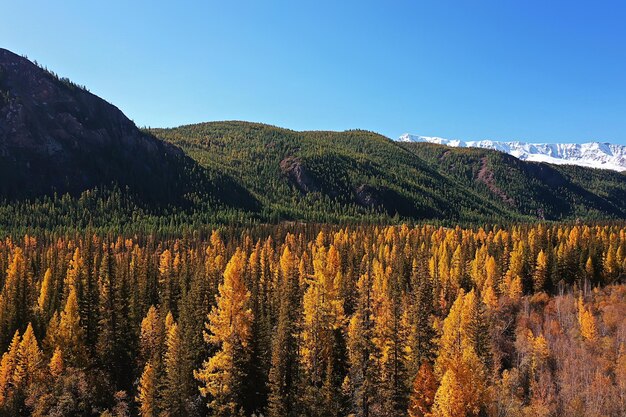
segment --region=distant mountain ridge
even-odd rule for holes
[[[626,171],[626,146],[600,142],[592,142],[580,144],[542,143],[530,143],[518,141],[494,141],[490,140],[472,141],[454,140],[436,137],[413,135],[407,133],[400,136],[399,141],[404,142],[422,142],[438,144],[453,147],[470,147],[495,150],[509,154],[521,160],[535,162],[543,162],[555,164],[564,164],[619,171]]]

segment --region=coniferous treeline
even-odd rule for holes
[[[17,236],[29,233],[39,235],[76,233],[88,229],[98,233],[115,233],[124,235],[145,234],[155,234],[166,237],[177,236],[199,230],[210,233],[211,227],[228,226],[246,226],[261,225],[266,223],[277,224],[284,220],[279,212],[264,209],[257,213],[240,208],[198,200],[196,205],[185,207],[173,205],[160,207],[147,204],[127,190],[122,190],[116,186],[83,191],[79,196],[63,195],[44,196],[37,199],[20,201],[0,201],[0,233]],[[299,219],[305,222],[318,222],[338,224],[363,224],[400,223],[402,219],[372,210],[359,210],[334,204],[332,210],[323,209],[325,203],[319,201],[307,207],[312,211]],[[441,220],[430,223],[452,225],[452,221]]]
[[[626,287],[622,284],[626,271],[626,229],[621,225],[539,225],[486,229],[407,227],[304,228],[291,233],[277,227],[266,231],[225,229],[210,236],[164,240],[141,234],[131,238],[93,234],[35,237],[0,241],[0,388],[0,415],[223,416],[262,414],[268,416],[553,416],[558,415],[621,416],[626,409]]]

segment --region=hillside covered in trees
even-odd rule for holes
[[[549,220],[626,218],[626,174],[611,171],[525,162],[499,152],[474,149],[457,149],[429,144],[396,142],[375,133],[357,130],[342,132],[299,132],[261,124],[242,122],[213,122],[149,131],[158,137],[177,145],[203,165],[232,175],[263,203],[264,209],[270,218],[279,218],[330,221],[348,217],[367,219],[397,216],[402,219],[443,220],[450,222],[498,222],[504,220]]]
[[[76,201],[85,192],[92,192],[96,189],[119,189],[137,206],[155,213],[163,212],[168,207],[227,210],[231,208],[256,211],[257,203],[237,182],[219,172],[209,170],[200,166],[177,147],[167,144],[140,130],[117,108],[79,86],[7,50],[0,48],[0,200],[11,206],[25,200],[37,200],[40,206],[46,206],[45,200],[68,194]]]
[[[240,232],[228,227],[208,237],[159,240],[144,234],[130,238],[84,234],[2,240],[0,247],[0,405],[0,415],[69,416],[288,416],[623,416],[626,409],[626,229],[623,225],[543,225],[480,229],[394,226],[312,227],[278,227]]]

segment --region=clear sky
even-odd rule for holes
[[[341,130],[359,127],[395,137],[405,132],[465,139],[517,139],[531,141],[579,142],[597,140],[626,144],[626,2],[620,1],[533,0],[457,1],[358,1],[336,0],[246,1],[68,0],[1,0],[0,46],[24,55],[83,85],[120,108],[140,126],[164,127],[213,120],[250,120],[301,130]]]

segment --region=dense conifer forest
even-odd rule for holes
[[[197,233],[170,239],[142,233],[126,236],[103,233],[53,233],[4,239],[0,244],[0,398],[1,415],[68,416],[412,416],[623,416],[626,406],[626,227],[620,224],[547,224],[478,228],[419,226],[320,226],[286,225],[245,228],[221,227],[204,236]]]

